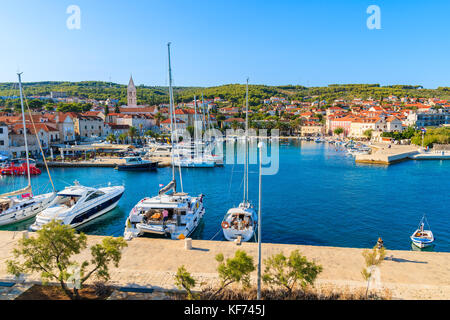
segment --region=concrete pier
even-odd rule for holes
[[[175,289],[174,276],[178,268],[182,265],[201,283],[216,284],[218,281],[215,257],[218,253],[223,253],[226,258],[234,256],[236,250],[243,250],[254,257],[256,264],[258,247],[256,243],[243,243],[239,246],[232,242],[193,240],[191,250],[185,250],[185,241],[144,238],[137,238],[128,242],[128,247],[124,249],[122,259],[118,268],[110,267],[111,285],[130,286],[143,286],[158,289]],[[381,287],[391,291],[393,298],[408,299],[450,299],[450,253],[387,250],[387,258],[380,267]],[[294,250],[298,250],[310,260],[314,260],[324,267],[316,282],[316,287],[323,289],[358,289],[365,288],[366,284],[361,275],[361,271],[364,265],[364,260],[361,254],[363,249],[351,248],[293,245],[262,243],[263,260],[272,255],[281,252],[287,255]],[[6,271],[5,261],[12,258],[12,250],[22,235],[18,232],[0,231],[0,280],[14,279]],[[76,257],[77,261],[89,260],[91,246],[102,241],[103,236],[88,236],[88,248]],[[26,281],[39,281],[39,274],[26,275]],[[255,284],[256,270],[252,275],[252,280]]]
[[[391,148],[389,148],[385,145],[376,145],[373,149],[371,154],[365,155],[356,155],[355,160],[356,163],[379,164],[384,165],[388,165],[402,161],[407,160],[418,153],[418,147],[410,145],[391,145]]]

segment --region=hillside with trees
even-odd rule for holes
[[[401,85],[381,86],[377,84],[332,84],[325,87],[307,87],[296,85],[268,86],[264,85],[249,85],[249,105],[255,107],[260,105],[262,100],[274,96],[283,97],[293,100],[325,100],[329,103],[337,98],[347,100],[355,98],[367,99],[368,98],[379,99],[394,95],[398,97],[416,97],[450,99],[450,87],[440,87],[436,89],[426,89],[418,85]],[[119,104],[126,104],[126,96],[127,86],[110,82],[93,81],[67,82],[45,81],[41,82],[32,82],[24,83],[24,90],[28,96],[49,96],[51,91],[56,92],[64,92],[68,96],[83,99],[94,99],[98,100],[115,99],[119,100]],[[174,87],[174,95],[177,103],[192,101],[194,94],[200,99],[202,95],[205,99],[220,97],[237,106],[243,105],[245,94],[245,84],[227,84],[213,87]],[[168,87],[139,85],[137,89],[138,103],[153,105],[168,102]],[[0,83],[0,97],[18,97],[17,83]]]

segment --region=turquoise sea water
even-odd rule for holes
[[[310,142],[293,141],[288,145],[280,145],[280,168],[276,175],[262,177],[263,196],[262,203],[262,238],[264,242],[350,247],[372,247],[380,235],[383,239],[388,249],[411,250],[410,236],[425,213],[436,238],[434,251],[450,251],[450,161],[407,161],[390,166],[376,166],[355,164],[352,158],[333,145]],[[136,202],[143,198],[157,194],[159,184],[166,184],[171,178],[171,168],[161,168],[156,172],[120,172],[110,168],[50,168],[58,190],[76,180],[85,185],[125,184],[126,190],[116,209],[79,229],[88,234],[122,236],[126,217]],[[193,194],[205,193],[206,215],[192,238],[209,240],[216,234],[215,240],[224,240],[223,235],[218,233],[223,216],[230,207],[238,205],[242,198],[243,190],[243,164],[206,169],[183,169],[183,179],[184,191]],[[258,165],[250,165],[249,186],[250,198],[254,204],[258,204]],[[4,192],[26,185],[25,177],[2,177],[0,181],[0,191]],[[47,176],[44,172],[41,176],[31,178],[34,190],[49,188]],[[1,228],[3,230],[23,230],[33,222],[31,221]]]

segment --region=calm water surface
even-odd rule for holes
[[[278,174],[271,176],[263,176],[262,222],[263,242],[350,247],[372,247],[380,235],[388,249],[411,250],[409,238],[425,212],[436,239],[435,251],[450,251],[450,161],[407,161],[390,166],[375,166],[355,164],[353,159],[333,145],[294,141],[287,145],[280,145],[280,166]],[[159,184],[169,183],[171,176],[171,168],[162,168],[155,172],[120,172],[110,168],[50,168],[56,187],[60,190],[75,180],[86,186],[100,186],[108,183],[125,185],[126,190],[116,209],[79,229],[88,234],[122,236],[125,221],[131,208],[142,198],[157,194]],[[239,204],[243,193],[243,164],[205,169],[183,169],[183,179],[184,191],[193,194],[205,193],[206,216],[192,238],[225,240],[219,231],[221,220],[228,209]],[[3,192],[25,186],[25,177],[2,177],[0,181],[0,191]],[[250,165],[250,198],[254,204],[258,204],[258,165]],[[35,193],[49,188],[48,176],[44,173],[40,176],[31,178]],[[30,220],[23,223],[0,228],[4,230],[22,230],[31,224]]]

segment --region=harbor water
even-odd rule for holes
[[[372,247],[381,236],[387,249],[412,250],[409,237],[416,228],[422,216],[426,215],[436,239],[434,250],[450,252],[450,161],[434,160],[421,161],[411,160],[388,166],[382,166],[355,164],[354,159],[334,144],[309,142],[295,140],[286,145],[279,145],[279,170],[276,175],[262,176],[262,242],[348,247]],[[56,187],[59,191],[76,180],[87,186],[101,186],[123,184],[126,190],[117,208],[79,229],[87,234],[119,236],[123,234],[125,221],[131,208],[142,198],[156,195],[160,184],[167,184],[171,178],[171,168],[159,168],[157,172],[134,172],[118,171],[111,168],[49,168]],[[183,191],[195,195],[204,193],[206,212],[203,221],[192,237],[196,239],[215,240],[224,240],[220,227],[223,216],[230,207],[238,205],[243,198],[243,164],[226,164],[222,167],[183,169]],[[258,165],[252,164],[249,170],[249,197],[256,207],[258,201]],[[0,193],[26,186],[26,177],[10,177],[2,176],[0,182]],[[33,192],[37,194],[51,188],[44,169],[42,175],[32,178]],[[0,230],[25,230],[32,222],[32,220],[0,228]]]

